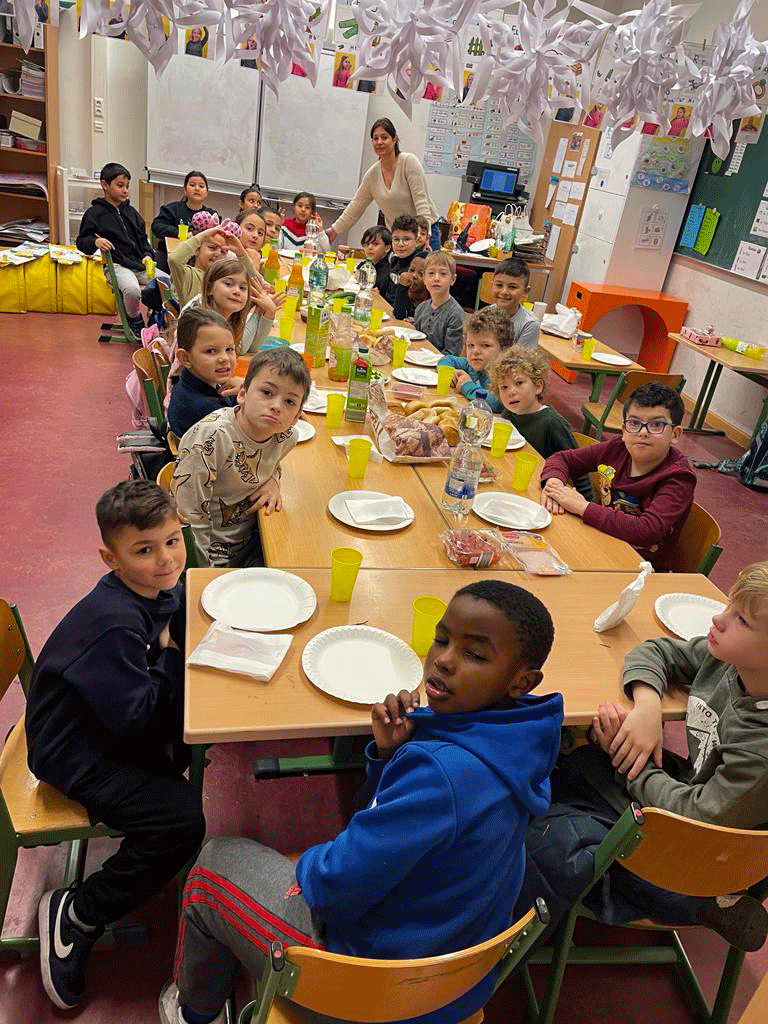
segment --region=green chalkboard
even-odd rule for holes
[[[675,251],[700,262],[730,270],[741,241],[750,241],[768,247],[768,238],[751,234],[751,227],[768,182],[768,117],[764,119],[758,142],[746,145],[738,173],[726,174],[731,165],[738,140],[735,128],[729,156],[720,163],[707,143],[690,195],[689,206],[699,204],[718,210],[720,217],[708,254],[703,255],[680,243],[688,215],[687,210]]]

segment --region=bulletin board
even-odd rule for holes
[[[758,138],[753,142],[745,142],[746,134],[735,127],[728,157],[722,162],[715,156],[707,142],[690,197],[689,204],[675,251],[692,259],[768,285],[768,128],[763,117]],[[702,208],[718,211],[719,217],[708,251],[703,253],[694,248],[696,216],[701,216]],[[689,216],[693,222],[686,233]]]

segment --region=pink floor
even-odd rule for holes
[[[98,319],[94,317],[1,314],[0,327],[3,373],[0,385],[4,442],[0,451],[0,470],[6,502],[3,544],[0,553],[0,595],[20,605],[34,653],[63,614],[103,574],[92,508],[103,490],[128,474],[128,460],[116,453],[114,437],[128,425],[129,407],[122,383],[131,366],[131,348],[97,343]],[[350,810],[356,780],[324,778],[255,783],[249,770],[256,746],[234,745],[213,748],[206,776],[205,806],[209,835],[246,834],[289,853],[337,834]],[[170,972],[175,934],[175,894],[166,891],[138,912],[153,932],[150,945],[135,950],[113,949],[95,953],[91,962],[87,1000],[79,1013],[64,1014],[51,1008],[42,988],[35,958],[0,968],[0,1024],[39,1024],[76,1017],[83,1024],[155,1024],[157,993]],[[618,1018],[628,1024],[693,1024],[694,1020],[672,970],[651,967],[615,969],[579,968],[568,971],[556,1021],[561,1024],[589,1019],[597,1024]],[[702,469],[696,497],[722,524],[724,551],[711,579],[727,590],[741,565],[768,557],[768,497],[748,491],[735,480]],[[7,933],[34,932],[38,896],[56,877],[62,861],[59,849],[41,849],[22,854],[6,923]],[[709,991],[713,990],[725,946],[714,934],[696,929],[685,941]],[[735,1021],[768,965],[768,951],[747,957],[732,1016]],[[579,428],[579,408],[587,393],[583,384],[568,385],[554,377],[550,399]],[[727,439],[685,437],[680,448],[692,458],[714,460],[737,452]],[[515,982],[502,988],[485,1014],[490,1024],[522,1019]],[[23,708],[20,692],[13,686],[0,705],[0,736],[4,736]],[[278,752],[280,744],[264,744],[259,754]],[[102,856],[106,842],[92,856]]]

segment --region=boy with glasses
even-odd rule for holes
[[[669,558],[692,505],[696,477],[689,461],[675,447],[682,433],[683,402],[677,392],[652,381],[634,390],[623,405],[624,424],[622,435],[586,448],[557,452],[547,459],[541,473],[542,492],[541,502],[553,515],[568,512],[580,516],[585,523],[629,543],[660,572],[673,570]],[[598,471],[600,482],[599,500],[591,503],[569,485],[567,481]]]

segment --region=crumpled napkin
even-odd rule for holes
[[[384,498],[377,499],[346,500],[345,504],[348,511],[355,522],[361,524],[368,524],[383,521],[399,521],[409,518],[410,512],[402,498]]]
[[[207,666],[245,675],[260,681],[269,681],[283,661],[293,639],[292,634],[266,634],[237,630],[219,621],[214,621],[199,644],[187,657],[187,664]]]
[[[620,624],[633,609],[644,587],[646,578],[654,570],[649,562],[643,561],[641,565],[641,570],[637,577],[622,591],[617,600],[596,618],[593,629],[598,633],[606,631]]]
[[[330,439],[337,445],[344,448],[348,456],[349,450],[349,442],[354,439],[372,440],[366,435],[359,434],[353,435],[336,436]],[[379,463],[383,463],[383,457],[373,442],[369,456],[369,461]]]
[[[575,336],[579,326],[581,311],[556,303],[556,314],[545,313],[542,318],[541,329],[547,333],[566,338],[571,338]]]

